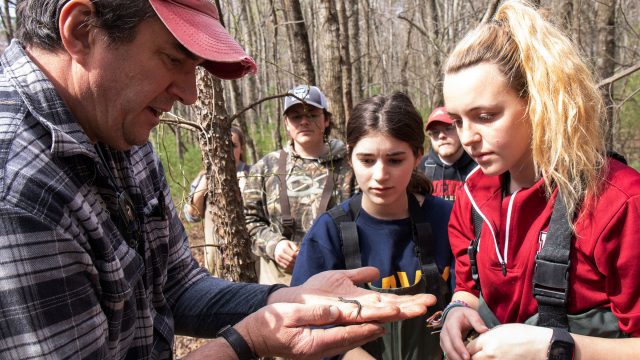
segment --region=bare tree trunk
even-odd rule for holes
[[[400,71],[401,78],[401,82],[402,90],[405,94],[409,94],[409,78],[408,69],[409,59],[411,55],[411,39],[414,26],[410,24],[414,22],[412,18],[408,27],[406,42],[401,62],[401,73]]]
[[[245,225],[242,202],[233,157],[229,117],[225,109],[221,81],[202,70],[198,72],[198,86],[199,96],[196,106],[197,116],[205,132],[199,137],[208,181],[205,216],[205,238],[207,258],[207,266],[215,276],[235,281],[256,282],[257,278],[251,254],[249,237]]]
[[[561,26],[564,31],[567,35],[570,35],[572,30],[573,24],[573,0],[562,0],[559,6],[560,12]]]
[[[349,26],[347,17],[345,0],[335,0],[337,4],[337,11],[339,26],[339,36],[341,65],[342,89],[342,98],[345,112],[344,116],[345,122],[350,118],[351,111],[353,107],[352,82],[352,69],[350,59],[351,59],[349,41]]]
[[[427,36],[433,39],[429,42],[433,45],[433,51],[431,51],[430,71],[433,75],[431,83],[435,85],[434,94],[431,105],[434,107],[444,104],[441,83],[442,73],[442,58],[447,54],[439,48],[440,44],[440,39],[441,29],[440,20],[437,13],[436,0],[429,0],[425,8],[426,12],[426,16]]]
[[[14,36],[14,24],[11,15],[10,8],[9,3],[10,5],[10,0],[5,0],[4,5],[1,16],[2,23],[6,39],[6,43],[9,44]]]
[[[178,125],[175,129],[176,150],[177,152],[178,159],[179,159],[181,163],[184,159],[184,147],[182,143],[182,134],[179,126]]]
[[[243,43],[245,47],[252,45],[253,47],[251,56],[255,56],[259,55],[259,43],[256,38],[255,31],[255,22],[250,1],[242,1],[242,15],[239,20],[242,27]],[[249,132],[249,125],[256,127],[258,120],[256,111],[252,109],[246,116],[245,121],[240,123],[241,130],[244,132],[245,136],[248,155],[246,160],[250,163],[254,163],[258,160],[255,143]],[[254,100],[259,98],[259,86],[257,76],[249,76],[240,91],[244,94],[248,94],[248,98]]]
[[[371,21],[373,21],[371,14],[371,9],[370,0],[363,0],[365,7],[365,28],[366,44],[367,62],[366,60],[365,78],[367,86],[366,85],[366,90],[364,93],[367,97],[371,97],[372,72],[372,48],[373,48],[371,36]]]
[[[260,39],[261,43],[261,54],[260,58],[265,59],[269,59],[268,50],[267,42],[273,40],[266,37],[262,26],[258,26],[259,31],[261,35]],[[265,131],[265,126],[270,124],[270,117],[265,114],[262,118],[257,124],[257,127],[261,133]],[[271,79],[272,71],[264,71],[264,81],[267,87],[271,83]],[[270,2],[272,11],[271,12],[273,17],[274,27],[278,28],[277,27],[277,17],[275,17],[275,12],[273,9],[273,1]],[[250,2],[258,6],[261,2]],[[249,1],[246,2],[249,3]]]
[[[582,0],[572,0],[572,13],[573,11],[572,18],[572,26],[570,34],[571,34],[573,40],[579,48],[581,45],[580,16],[580,5],[582,2]]]
[[[231,86],[232,96],[236,113],[241,112],[244,108],[243,98],[241,93],[239,80],[230,80]],[[246,111],[239,115],[237,119],[238,126],[245,136],[244,137],[246,145],[249,146],[250,143],[253,148],[255,152],[255,145],[253,141],[249,136],[249,130],[247,124],[246,118],[248,113],[253,113],[253,111]],[[253,158],[254,164],[258,159]]]
[[[352,90],[353,102],[356,103],[360,101],[363,97],[363,76],[362,55],[360,37],[359,10],[358,1],[351,0],[347,3],[351,6],[346,7],[348,11],[347,14],[349,27],[350,49],[350,61],[352,68]]]
[[[599,24],[597,40],[596,72],[600,79],[606,79],[613,75],[615,71],[615,55],[616,51],[615,24],[615,18],[616,0],[601,0],[596,3],[596,23]],[[613,115],[613,86],[605,86],[601,88],[606,108],[605,142],[608,149],[613,149],[613,126],[614,122]]]
[[[276,117],[277,120],[276,127],[273,132],[272,135],[275,140],[275,148],[282,148],[282,138],[280,130],[281,125],[280,124],[281,121],[279,116]],[[271,8],[271,15],[273,19],[274,25],[274,39],[278,39],[278,35],[279,23],[276,11],[275,10],[275,5],[274,0],[270,0]],[[279,50],[277,46],[273,46],[272,53],[272,58],[273,64],[278,64],[278,50]],[[276,78],[276,84],[279,84],[279,82]]]
[[[316,79],[315,70],[312,63],[311,52],[307,30],[299,0],[283,0],[283,4],[285,8],[285,18],[288,23],[287,28],[292,35],[290,38],[291,44],[291,52],[296,55],[290,57],[293,63],[293,72],[301,77],[306,84],[312,85],[316,85]]]
[[[196,114],[204,131],[200,136],[200,141],[208,188],[205,211],[205,253],[210,252],[211,256],[206,259],[208,268],[215,276],[234,281],[257,282],[254,263],[251,253],[251,245],[250,238],[245,226],[242,200],[237,179],[230,132],[231,122],[226,110],[221,81],[200,68],[197,76],[198,94],[196,105]],[[219,10],[221,4],[216,0]]]
[[[333,0],[322,0],[319,2],[320,8],[320,32],[319,36],[321,37],[320,52],[322,66],[321,67],[320,83],[323,91],[327,94],[329,109],[332,113],[335,126],[333,133],[334,137],[344,140],[346,119],[342,93],[342,81],[341,68],[340,43],[335,39],[340,39],[339,26],[336,8]]]

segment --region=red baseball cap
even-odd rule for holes
[[[163,23],[183,46],[197,56],[207,60],[202,66],[218,78],[229,80],[241,78],[248,73],[256,74],[257,66],[255,62],[230,35],[220,22],[217,9],[212,0],[148,0]]]
[[[449,125],[453,124],[453,120],[448,114],[447,110],[443,107],[436,107],[429,116],[428,121],[425,126],[425,131],[427,131],[433,124],[438,122],[443,123]]]

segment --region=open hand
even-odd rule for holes
[[[249,316],[235,326],[259,356],[277,356],[298,359],[318,359],[324,356],[331,356],[344,353],[351,349],[372,341],[384,334],[384,328],[378,324],[361,324],[327,328],[320,326],[334,324],[342,314],[337,307],[328,305],[311,305],[278,303],[264,307],[259,311]]]
[[[336,320],[336,324],[368,322],[384,322],[395,321],[414,317],[426,313],[428,306],[435,304],[436,299],[433,295],[427,294],[408,296],[401,296],[381,293],[361,288],[356,285],[373,281],[379,278],[379,271],[373,267],[365,267],[360,269],[326,271],[313,276],[300,286],[281,289],[273,293],[269,299],[269,303],[278,302],[292,302],[296,303],[333,305],[340,309],[340,315]],[[354,300],[349,302],[343,300]]]

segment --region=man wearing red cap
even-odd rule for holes
[[[431,143],[431,148],[429,154],[424,156],[419,165],[418,170],[424,172],[428,178],[432,181],[434,188],[433,195],[441,197],[452,202],[455,200],[455,195],[458,189],[461,188],[467,176],[477,165],[473,160],[463,149],[452,119],[451,118],[444,107],[438,107],[433,110],[428,119],[425,129]]]
[[[18,36],[0,57],[0,275],[0,359],[44,358],[171,359],[174,333],[217,338],[189,355],[194,358],[223,359],[246,359],[270,355],[301,358],[340,353],[383,335],[378,321],[390,321],[423,314],[433,297],[379,297],[353,285],[375,279],[378,271],[371,268],[321,274],[299,287],[265,286],[254,284],[236,284],[211,277],[192,257],[184,229],[174,208],[161,164],[148,141],[149,133],[176,101],[191,105],[196,99],[195,69],[200,65],[222,79],[234,79],[257,70],[254,62],[220,25],[216,8],[209,0],[57,0],[24,0],[17,3]],[[316,327],[330,324],[352,324],[325,329]]]

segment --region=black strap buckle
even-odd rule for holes
[[[480,290],[479,281],[479,277],[477,261],[477,240],[472,240],[468,248],[467,252],[469,259],[471,274],[473,280],[477,289]]]
[[[294,222],[295,222],[293,218],[289,217],[285,218],[282,218],[281,221],[283,227],[289,228],[293,228],[294,226]]]
[[[539,304],[555,306],[566,305],[567,301],[568,287],[568,274],[570,265],[570,261],[566,263],[559,263],[543,259],[538,256],[536,258],[536,268],[534,272],[533,285],[533,294]]]

